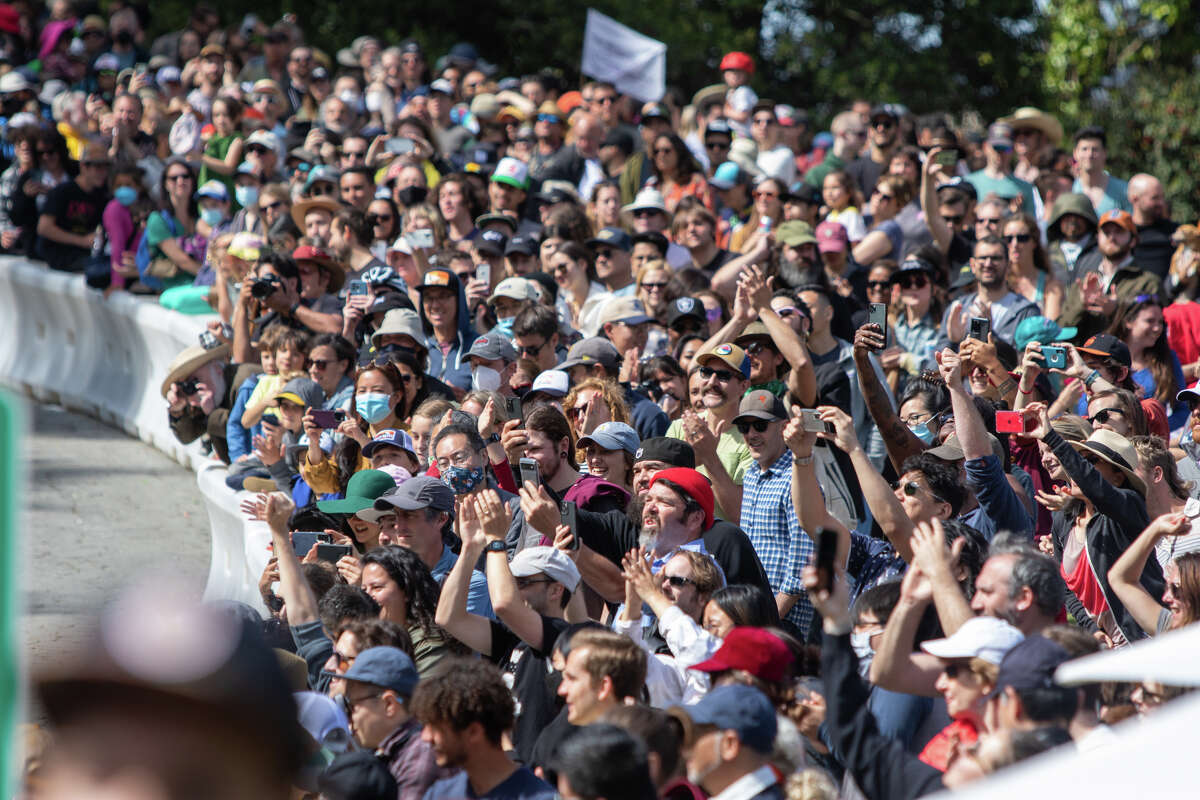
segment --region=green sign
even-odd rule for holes
[[[0,755],[0,790],[4,797],[12,797],[17,789],[15,772],[18,743],[15,739],[19,693],[19,665],[16,648],[20,615],[18,605],[20,596],[16,567],[20,472],[20,434],[24,429],[21,401],[9,393],[0,389]]]

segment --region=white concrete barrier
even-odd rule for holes
[[[44,402],[55,402],[69,409],[93,416],[138,438],[197,473],[198,485],[208,510],[211,534],[211,565],[205,599],[239,600],[265,612],[256,584],[268,557],[269,534],[261,523],[244,523],[239,507],[241,498],[224,484],[225,467],[202,453],[197,442],[184,446],[171,432],[160,387],[170,361],[185,347],[195,344],[209,317],[183,315],[124,292],[105,298],[101,292],[88,288],[81,276],[52,271],[43,264],[12,256],[0,258],[0,382]]]

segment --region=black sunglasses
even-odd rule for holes
[[[740,422],[736,423],[737,430],[744,436],[752,429],[756,432],[761,433],[765,432],[769,426],[770,422],[766,420],[757,420],[750,422]]]
[[[691,579],[680,576],[664,576],[668,584],[676,588],[681,588],[690,584],[694,585],[695,582]]]
[[[723,383],[732,380],[734,376],[733,371],[717,370],[706,366],[702,366],[699,371],[700,377],[707,379],[716,376],[717,380]]]
[[[1117,408],[1107,408],[1099,411],[1088,419],[1093,425],[1097,423],[1104,424],[1108,424],[1111,415],[1115,414],[1125,416],[1125,412],[1121,409]]]
[[[889,289],[892,284],[890,280],[886,281],[868,281],[866,285],[868,289],[881,290]]]

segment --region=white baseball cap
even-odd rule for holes
[[[542,392],[548,395],[559,398],[565,397],[569,390],[569,377],[566,371],[554,369],[556,370],[546,370],[538,374],[534,379],[528,393]]]
[[[561,584],[569,591],[574,592],[580,583],[581,575],[575,564],[565,553],[553,547],[539,545],[526,548],[517,553],[509,564],[512,575],[517,578],[534,576],[544,574]]]
[[[955,633],[948,637],[924,642],[921,646],[924,651],[939,658],[951,659],[972,658],[977,657],[998,666],[1006,653],[1025,638],[1022,632],[1010,624],[997,618],[988,616],[979,616],[967,620]]]

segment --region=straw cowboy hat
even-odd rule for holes
[[[1053,116],[1034,107],[1020,107],[1011,116],[1000,119],[999,122],[1007,124],[1015,130],[1032,128],[1041,131],[1046,137],[1050,144],[1056,145],[1063,139],[1064,131],[1062,124]]]
[[[1089,453],[1098,457],[1125,475],[1128,483],[1142,495],[1146,495],[1146,486],[1143,480],[1133,471],[1138,462],[1137,452],[1134,446],[1128,439],[1113,431],[1104,429],[1094,431],[1086,441],[1078,442],[1070,441],[1071,446],[1082,454]]]

